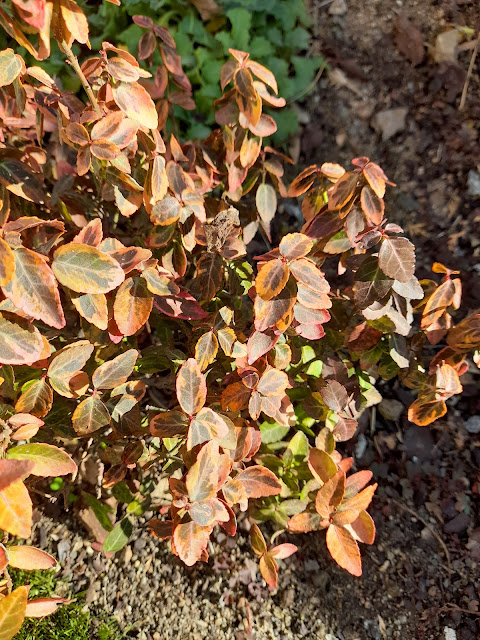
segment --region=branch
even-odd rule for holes
[[[97,115],[102,119],[103,115],[96,98],[79,64],[77,57],[73,53],[72,49],[64,41],[61,43],[61,47],[65,53],[72,67],[80,79],[90,101]]]

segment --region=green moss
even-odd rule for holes
[[[76,594],[76,602],[60,607],[56,613],[43,619],[26,619],[19,633],[15,636],[15,640],[121,640],[124,636],[115,620],[107,617],[100,619],[93,617],[89,611],[84,611],[84,594]],[[26,584],[30,585],[29,599],[50,597],[55,594],[63,582],[57,578],[55,570],[26,572],[11,569],[10,573],[14,588]]]

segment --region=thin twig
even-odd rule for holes
[[[408,507],[400,502],[392,498],[392,502],[405,511],[409,513],[416,518],[426,527],[427,527],[432,534],[440,544],[444,552],[447,561],[449,573],[452,569],[449,552],[445,543],[433,527],[416,512],[412,509]]]
[[[475,616],[480,617],[480,612],[478,611],[470,611],[469,609],[461,608],[456,605],[452,603],[445,603],[447,604],[443,605],[439,612],[446,611],[456,611]]]
[[[72,49],[63,41],[61,45],[61,49],[63,50],[67,57],[72,67],[80,79],[90,101],[97,115],[98,115],[101,119],[103,115],[96,98],[91,87],[80,66],[77,57],[73,53]]]
[[[474,66],[478,50],[480,37],[480,33],[478,33],[474,49],[473,49],[468,70],[466,79],[464,85],[460,102],[459,107],[459,111],[463,111],[465,106],[468,89]]]

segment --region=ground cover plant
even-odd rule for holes
[[[361,413],[381,400],[376,384],[396,377],[417,395],[409,410],[409,420],[424,427],[445,414],[447,398],[462,392],[461,377],[480,342],[480,315],[453,322],[461,301],[461,282],[456,272],[436,262],[431,280],[416,280],[414,245],[384,217],[385,188],[393,186],[378,164],[364,157],[353,159],[351,169],[327,162],[309,167],[290,182],[291,159],[262,142],[278,128],[263,107],[282,108],[275,75],[238,48],[220,70],[221,97],[212,106],[217,124],[203,141],[182,140],[168,129],[179,107],[191,110],[195,98],[169,30],[141,14],[133,17],[159,64],[140,63],[134,54],[106,40],[91,54],[87,18],[73,0],[37,1],[0,8],[0,22],[11,40],[0,56],[2,139],[0,150],[0,419],[0,528],[5,533],[1,550],[0,639],[14,637],[26,617],[44,617],[66,602],[61,598],[28,598],[28,586],[13,587],[7,568],[28,570],[53,568],[55,558],[16,540],[30,537],[33,500],[52,495],[74,510],[80,505],[90,509],[107,535],[94,544],[108,553],[119,551],[135,533],[135,518],[151,508],[153,491],[163,477],[169,480],[169,505],[154,504],[159,516],[149,521],[153,536],[170,541],[172,551],[188,566],[208,559],[210,535],[217,526],[235,536],[238,516],[249,513],[252,546],[267,584],[276,587],[278,563],[297,551],[285,534],[326,529],[326,546],[337,563],[355,576],[361,575],[360,543],[373,544],[376,530],[367,510],[376,488],[369,470],[353,471],[354,459],[345,455],[345,443],[355,435]],[[38,63],[28,66],[14,48],[20,45],[37,60],[47,60],[52,37],[84,88],[79,95],[63,90]],[[304,228],[278,236],[274,217],[281,198],[301,198]],[[88,460],[99,472],[96,490],[87,489],[81,480]],[[261,238],[266,251],[254,257],[249,249]],[[264,535],[275,528],[268,545]]]

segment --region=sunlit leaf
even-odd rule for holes
[[[130,349],[111,360],[102,364],[95,371],[92,377],[93,386],[97,389],[112,389],[117,386],[126,382],[133,371],[135,364],[139,354],[136,349]]]
[[[189,358],[182,366],[177,376],[176,385],[177,398],[182,409],[187,415],[191,416],[198,412],[205,404],[207,390],[205,378],[201,371],[199,366],[195,359]]]
[[[40,418],[44,417],[49,412],[53,402],[53,393],[51,388],[44,379],[40,379],[32,384],[24,391],[15,404],[15,409],[19,412],[26,413],[30,413]]]
[[[18,445],[9,449],[7,455],[9,459],[24,460],[30,461],[34,463],[31,473],[38,476],[45,477],[67,475],[76,471],[77,466],[71,457],[64,451],[55,446],[42,443],[30,443]]]
[[[120,285],[124,279],[124,272],[116,260],[92,246],[75,243],[69,243],[62,246],[55,251],[52,267],[53,273],[60,283],[78,293],[89,293],[93,294],[106,293]]]
[[[37,548],[25,545],[18,546],[14,545],[10,545],[8,548],[9,565],[15,568],[23,570],[34,570],[49,569],[56,566],[56,562],[55,558],[46,552]]]
[[[158,125],[158,117],[154,103],[147,91],[141,85],[136,82],[118,82],[112,87],[113,97],[117,105],[125,114],[129,118],[150,129],[156,129]]]
[[[147,284],[143,278],[139,277],[131,277],[124,281],[119,288],[116,294],[114,305],[114,314],[115,320],[120,331],[124,335],[130,336],[134,334],[144,326],[148,319],[153,306],[153,295],[147,287]]]
[[[414,274],[415,266],[415,253],[413,244],[407,238],[390,238],[384,237],[379,253],[379,266],[386,275],[394,279],[404,283],[409,281]]]
[[[37,361],[43,352],[44,346],[43,340],[41,334],[35,326],[16,316],[9,314],[0,314],[0,363],[14,365],[31,364]]]
[[[72,419],[73,428],[78,435],[87,435],[110,424],[110,415],[107,408],[96,394],[83,400],[76,408],[73,414]]]
[[[0,600],[0,640],[12,640],[22,626],[26,610],[28,594],[28,586],[20,586],[11,593]]]
[[[4,289],[6,294],[12,301],[14,305],[28,315],[58,329],[65,327],[65,320],[60,300],[57,283],[51,270],[44,258],[35,252],[24,248],[19,248],[14,251],[15,267],[15,273],[13,277]]]
[[[27,489],[22,481],[17,481],[4,488],[0,493],[0,528],[14,536],[22,538],[28,538],[31,534],[32,508],[32,503]]]

